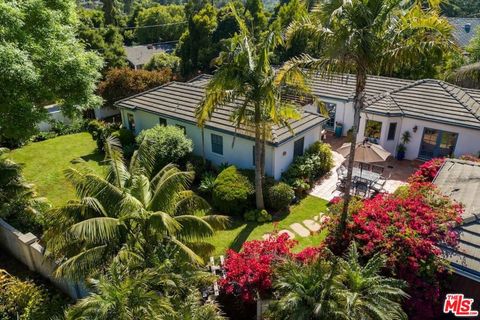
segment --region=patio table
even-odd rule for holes
[[[357,177],[365,179],[370,181],[372,185],[375,182],[380,179],[381,175],[378,173],[373,172],[368,170],[362,170],[359,168],[353,168],[353,176],[354,178]]]

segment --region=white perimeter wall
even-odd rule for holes
[[[250,169],[254,169],[253,158],[253,154],[254,140],[240,137],[235,137],[231,134],[206,128],[204,129],[205,145],[205,157],[213,163],[217,165],[224,163],[233,164],[239,168]],[[304,146],[307,147],[320,138],[320,125],[294,137],[285,143],[277,147],[267,144],[266,149],[265,166],[266,174],[277,179],[281,178],[281,173],[287,169],[293,158],[293,149],[294,141],[303,137],[305,138]],[[186,127],[186,135],[193,141],[194,147],[194,154],[202,156],[202,138],[201,129],[194,124],[168,118],[144,111],[138,110],[133,111],[121,109],[123,127],[128,127],[127,118],[127,113],[134,114],[136,127],[136,134],[145,129],[151,128],[158,124],[160,116],[167,120],[167,125],[180,125]],[[223,137],[223,156],[212,152],[211,137],[212,133]]]

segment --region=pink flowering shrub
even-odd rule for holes
[[[232,250],[228,251],[224,266],[226,270],[226,278],[220,281],[220,285],[227,294],[232,294],[239,295],[244,302],[254,302],[258,296],[265,296],[271,292],[273,279],[273,268],[276,264],[281,263],[287,258],[293,258],[306,264],[319,257],[322,252],[322,247],[315,248],[309,247],[298,253],[292,253],[291,250],[298,242],[290,239],[288,235],[284,233],[279,236],[275,233],[265,240],[256,240],[245,242],[242,247],[242,250],[238,253]]]
[[[426,162],[419,166],[418,170],[409,178],[409,183],[422,182],[432,182],[434,179],[440,168],[445,162],[445,158],[435,158]]]
[[[416,317],[426,319],[434,315],[435,303],[439,298],[439,277],[445,270],[444,261],[440,258],[441,252],[437,245],[443,243],[454,246],[458,243],[458,235],[452,230],[461,220],[462,207],[440,194],[431,183],[412,183],[399,189],[393,194],[380,194],[373,198],[364,201],[362,206],[356,205],[350,217],[344,237],[341,241],[349,242],[353,240],[357,241],[360,251],[365,256],[370,256],[377,252],[385,254],[387,258],[387,264],[393,275],[405,280],[409,283],[408,293],[412,296],[406,303],[412,319]],[[328,239],[330,245],[334,245],[337,240],[332,237]]]
[[[227,251],[227,257],[225,261],[226,278],[221,280],[220,284],[227,294],[239,294],[243,301],[248,302],[254,302],[257,298],[257,294],[261,296],[270,292],[272,285],[272,263],[280,261],[287,256],[291,256],[291,249],[297,242],[290,239],[288,235],[284,233],[280,235],[273,235],[265,240],[256,240],[245,242],[242,247],[242,250],[238,253],[232,250]]]

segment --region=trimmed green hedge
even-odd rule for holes
[[[213,206],[219,211],[224,214],[237,215],[242,215],[251,205],[251,197],[254,193],[254,187],[247,177],[240,173],[235,166],[230,166],[222,171],[215,180],[212,197]]]

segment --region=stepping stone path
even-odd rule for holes
[[[311,232],[315,233],[321,230],[321,225],[313,220],[307,219],[308,220],[304,220],[303,223]]]
[[[310,236],[310,231],[303,226],[302,224],[298,223],[293,223],[295,224],[291,224],[290,227],[294,232],[298,234],[302,237],[306,237]]]
[[[279,230],[278,234],[286,233],[289,235],[290,239],[294,239],[297,234],[302,237],[307,237],[317,233],[321,230],[323,226],[329,219],[329,218],[325,213],[321,212],[317,215],[316,215],[311,219],[307,219],[303,221],[303,224],[299,223],[294,223],[290,225],[290,229],[294,231],[293,232],[287,229]],[[270,237],[271,233],[267,233],[262,236],[262,239],[266,240]]]

